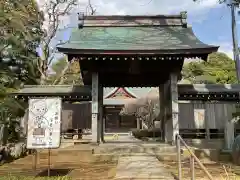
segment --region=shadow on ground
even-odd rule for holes
[[[69,175],[73,169],[50,169],[50,174],[51,178],[52,176],[56,177],[54,176],[60,177]],[[42,171],[35,176],[37,177],[47,177],[48,175],[48,169],[46,169]]]

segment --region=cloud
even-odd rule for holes
[[[96,9],[96,13],[100,15],[138,15],[161,14],[178,14],[182,11],[187,11],[189,15],[193,18],[193,21],[199,21],[204,20],[207,16],[208,12],[213,8],[217,8],[221,6],[218,2],[218,0],[202,0],[198,2],[193,2],[193,0],[150,0],[113,0],[115,1],[109,0],[91,0],[92,4]],[[79,4],[77,8],[72,12],[75,13],[80,11],[83,12],[89,11],[89,8],[87,8],[87,0],[79,0]]]
[[[125,14],[132,15],[153,14],[177,14],[182,11],[188,11],[188,13],[196,17],[199,16],[203,16],[208,11],[212,8],[214,8],[219,7],[218,0],[203,0],[199,2],[193,2],[193,0],[178,0],[180,1],[172,0],[130,0],[132,1],[126,0],[92,0],[93,5],[96,7],[98,15],[99,14]]]
[[[210,44],[213,44],[221,47],[219,47],[219,52],[222,52],[226,54],[231,58],[233,59],[233,45],[231,37],[230,39],[231,35],[231,30],[229,29],[230,36],[222,35],[218,36],[216,41]]]
[[[218,0],[202,0],[198,2],[193,2],[193,0],[177,0],[179,1],[173,0],[129,0],[91,0],[92,4],[96,10],[96,14],[105,15],[138,15],[161,14],[178,14],[182,11],[187,11],[193,22],[200,22],[206,18],[208,13],[212,8],[216,8],[220,7]],[[78,6],[73,9],[71,13],[76,16],[77,12],[84,12],[88,14],[90,10],[88,6],[88,0],[78,0]],[[66,26],[73,22],[72,17],[66,15],[61,18],[61,27]],[[40,8],[44,10],[44,4],[46,4],[47,0],[37,0],[38,4],[39,4]],[[47,20],[44,24],[44,27],[47,27]]]
[[[192,0],[183,0],[179,1],[173,0],[160,0],[162,1],[156,0],[130,0],[132,1],[126,0],[117,0],[113,1],[109,0],[94,0],[92,1],[96,8],[97,8],[97,12],[101,14],[105,14],[106,12],[111,11],[111,14],[117,14],[122,11],[122,12],[126,12],[128,14],[169,14],[178,12],[183,11],[187,11],[190,13],[197,13],[197,12],[218,6],[218,1],[216,0],[204,0],[197,3]]]

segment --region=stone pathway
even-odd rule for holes
[[[173,176],[171,176],[171,175],[157,159],[156,157],[150,156],[145,156],[141,155],[143,156],[120,156],[119,159],[117,167],[116,172],[115,180],[131,180],[129,179],[134,180],[132,179],[139,180],[174,180]]]

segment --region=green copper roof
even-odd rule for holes
[[[12,92],[8,94],[15,95],[24,95],[28,96],[35,95],[40,95],[49,94],[54,95],[63,94],[67,95],[74,94],[87,95],[91,96],[91,87],[87,86],[61,85],[32,85],[28,86],[25,86],[17,92]],[[186,93],[199,93],[197,92],[204,93],[235,93],[240,92],[240,85],[238,84],[178,84],[178,92],[183,94]],[[130,87],[126,89],[135,95],[139,98],[146,96],[152,90],[156,88],[152,87],[134,87],[130,88]],[[114,91],[115,91],[116,88],[104,88],[104,96],[106,96],[110,93]]]
[[[27,85],[25,86],[17,92],[10,93],[10,94],[15,95],[27,95],[25,96],[32,95],[54,95],[58,96],[59,94],[61,95],[65,95],[78,94],[81,96],[91,96],[91,87],[86,86],[82,86],[64,85]]]
[[[63,52],[70,49],[81,50],[167,50],[190,49],[206,48],[213,47],[199,41],[193,33],[192,29],[179,26],[164,26],[160,27],[154,26],[148,27],[135,26],[137,27],[84,27],[81,29],[75,29],[73,30],[70,38],[69,43],[63,45],[57,48]]]

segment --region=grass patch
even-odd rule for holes
[[[4,164],[0,168],[0,180],[30,180],[34,179],[39,180],[60,180],[81,179],[96,180],[100,178],[103,179],[113,179],[116,173],[116,168],[117,162],[115,157],[109,156],[95,156],[91,151],[74,150],[52,150],[50,161],[51,163],[51,169],[50,173],[51,177],[47,178],[47,170],[48,158],[47,153],[43,152],[38,154],[37,167],[36,171],[32,170],[34,157],[30,155],[24,158],[19,159],[13,162]]]
[[[217,180],[240,180],[240,166],[237,166],[230,163],[224,163],[211,162],[207,163],[203,163],[204,165],[212,176]],[[190,170],[190,163],[188,159],[182,161],[182,175],[184,180],[187,179],[189,179],[191,177]],[[177,176],[178,174],[178,166],[177,162],[169,161],[161,161],[167,169],[173,174]],[[197,163],[195,161],[195,176],[196,180],[203,180],[208,179],[206,175],[203,170],[199,167]]]

